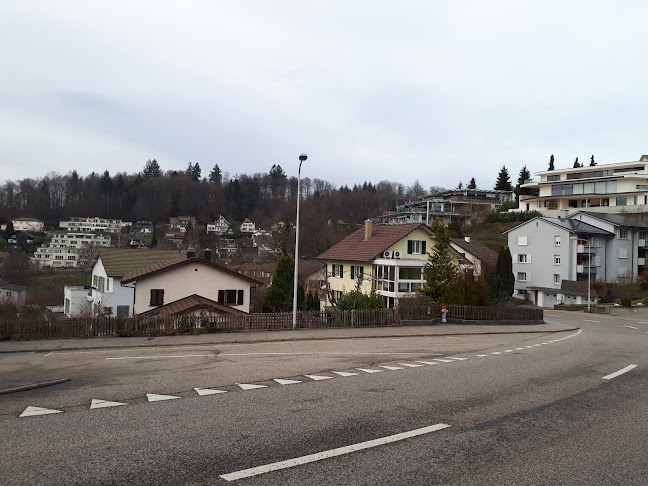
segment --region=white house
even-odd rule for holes
[[[241,224],[240,229],[241,233],[246,234],[251,234],[255,232],[255,224],[249,220],[247,217],[244,222]]]
[[[212,224],[207,224],[207,233],[214,233],[218,235],[226,234],[230,232],[231,226],[229,222],[221,215],[220,215],[218,219]]]
[[[124,274],[122,285],[135,285],[134,306],[134,314],[145,317],[191,313],[203,315],[216,314],[249,313],[251,292],[252,287],[261,286],[261,282],[202,258],[192,257],[142,268]]]
[[[33,218],[18,218],[13,220],[12,221],[13,227],[15,231],[38,232],[43,232],[44,228],[44,221]]]
[[[119,233],[122,226],[122,220],[93,217],[83,218],[77,217],[72,217],[67,221],[60,221],[59,228],[77,232]]]
[[[40,268],[74,268],[87,264],[91,253],[94,247],[109,247],[111,243],[110,236],[94,233],[55,233],[52,237],[50,243],[37,248],[35,252],[30,258],[32,264]]]
[[[19,307],[25,304],[26,296],[26,287],[19,285],[0,281],[0,303],[5,302],[10,302],[14,304]]]

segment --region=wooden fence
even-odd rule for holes
[[[174,316],[163,318],[117,318],[113,317],[89,318],[21,319],[3,320],[0,316],[0,339],[22,339],[118,336],[145,336],[217,332],[274,330],[292,330],[292,313],[273,313],[271,314],[252,314],[240,316],[227,315],[203,317],[185,316]],[[297,329],[311,329],[400,325],[402,320],[422,320],[441,317],[441,306],[430,306],[429,316],[427,306],[404,306],[398,309],[369,309],[346,311],[323,311],[299,312],[297,318]],[[448,306],[448,317],[465,320],[508,321],[542,321],[542,309],[519,307],[508,308],[464,306]]]

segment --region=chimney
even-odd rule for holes
[[[191,246],[190,245],[187,249],[187,254],[186,252],[187,258],[188,259],[197,257],[196,256],[196,254],[195,249]]]
[[[369,240],[372,236],[372,229],[373,225],[372,220],[368,219],[366,220],[365,221],[365,234],[364,241]]]
[[[465,236],[464,238],[466,243],[470,243],[471,239],[470,236]]]
[[[212,250],[208,248],[207,247],[204,251],[204,259],[208,261],[211,261],[212,259]]]

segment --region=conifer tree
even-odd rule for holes
[[[595,166],[597,165],[594,159],[594,155],[591,156],[590,166]]]
[[[548,170],[550,171],[554,170],[554,156],[553,153],[550,157],[549,165]]]
[[[496,183],[494,187],[495,190],[510,191],[512,190],[512,185],[510,179],[508,171],[504,165],[503,165],[499,172],[498,177]]]
[[[472,177],[468,185],[467,184],[467,189],[469,189],[473,190],[477,189],[476,182],[474,177]]]
[[[423,275],[425,282],[422,292],[431,297],[433,303],[441,303],[441,299],[447,287],[456,276],[456,270],[450,254],[450,240],[449,233],[442,221],[438,219],[432,224],[431,228],[434,234],[435,243],[432,251],[428,251],[428,261],[423,270]]]
[[[501,301],[505,300],[513,295],[515,278],[512,269],[512,259],[510,251],[507,247],[502,247],[499,253],[495,269],[490,275],[489,280],[489,284],[491,291],[491,295],[494,301]]]
[[[573,167],[574,168],[578,168],[583,166],[578,162],[578,157],[576,157]]]
[[[290,256],[282,255],[279,260],[272,279],[272,283],[269,288],[262,306],[262,312],[288,312],[292,310],[292,306],[294,279],[294,261]]]

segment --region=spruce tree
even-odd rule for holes
[[[573,167],[574,168],[578,168],[583,166],[581,165],[580,165],[578,161],[578,157],[576,157]]]
[[[503,165],[499,172],[498,177],[496,183],[494,187],[495,190],[508,191],[512,191],[512,186],[509,175],[508,171],[504,165]]]
[[[550,157],[549,165],[548,170],[550,171],[554,170],[554,156],[553,153]]]
[[[434,234],[435,243],[432,251],[428,251],[428,261],[423,270],[423,275],[425,282],[423,288],[423,292],[431,298],[433,303],[442,303],[441,299],[448,285],[452,282],[456,275],[456,270],[451,257],[450,248],[450,240],[449,233],[442,221],[438,219],[432,224],[431,228]]]
[[[591,156],[590,166],[595,166],[597,165],[594,159],[594,155]]]
[[[512,269],[512,257],[510,251],[507,247],[502,247],[499,253],[495,269],[490,275],[489,280],[489,284],[491,291],[491,295],[494,301],[503,301],[512,296],[514,291],[514,286],[515,278]]]
[[[290,256],[282,255],[279,260],[272,279],[272,283],[269,288],[262,306],[262,312],[288,312],[292,310],[292,306],[294,279],[294,261]]]
[[[477,189],[476,182],[474,177],[472,177],[467,187],[467,189],[469,189],[473,190]]]

